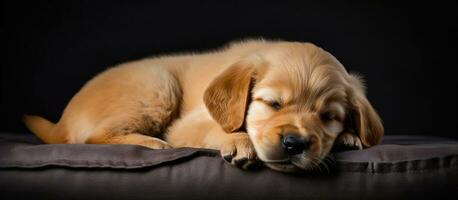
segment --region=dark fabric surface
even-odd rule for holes
[[[163,150],[152,150],[144,147],[133,145],[103,145],[65,144],[44,144],[32,135],[0,134],[0,168],[31,168],[47,166],[58,166],[78,168],[112,168],[131,169],[149,167],[181,161],[183,159],[191,159],[198,156],[207,156],[223,162],[219,157],[218,152],[214,150],[190,148],[182,148]],[[351,151],[339,152],[331,155],[331,160],[327,164],[339,167],[339,171],[372,172],[396,172],[443,168],[452,168],[458,166],[458,141],[432,137],[395,135],[397,136],[385,136],[381,145],[359,151]]]
[[[46,199],[95,199],[99,198],[126,199],[136,198],[145,199],[173,198],[180,199],[203,199],[207,198],[230,199],[239,199],[266,198],[270,199],[319,198],[343,198],[348,197],[365,198],[435,197],[442,195],[452,197],[458,197],[458,142],[450,139],[416,136],[386,136],[381,145],[360,151],[349,151],[336,153],[332,156],[334,161],[314,172],[299,174],[285,174],[263,168],[255,171],[244,171],[226,164],[219,156],[217,151],[203,149],[183,148],[168,150],[151,150],[143,147],[131,145],[45,145],[31,135],[0,134],[0,195],[21,198],[30,197]]]

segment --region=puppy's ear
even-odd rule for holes
[[[245,60],[243,60],[234,64],[224,71],[214,79],[204,93],[204,102],[211,115],[221,126],[228,133],[236,131],[243,125],[248,102],[249,101],[250,85],[254,76],[255,68],[253,63]]]
[[[363,83],[360,77],[355,75],[350,75],[349,81],[350,83],[350,93],[349,97],[350,109],[353,127],[356,131],[359,136],[364,147],[370,147],[375,145],[379,143],[384,133],[384,129],[380,118],[376,112],[367,99],[365,95]]]

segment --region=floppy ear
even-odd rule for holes
[[[350,83],[351,91],[349,97],[349,101],[351,108],[351,116],[353,123],[354,128],[359,136],[364,147],[370,147],[375,145],[379,143],[384,133],[384,129],[380,118],[365,96],[363,83],[360,77],[354,75],[350,75]]]
[[[250,85],[255,71],[253,64],[247,61],[241,61],[234,64],[224,71],[214,79],[204,93],[204,102],[211,115],[221,126],[228,133],[236,131],[243,125],[248,102],[249,100]]]

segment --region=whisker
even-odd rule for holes
[[[329,155],[328,155],[324,158],[329,161],[334,165],[338,164],[337,163],[334,157]]]
[[[312,164],[310,167],[311,167],[311,171],[312,170],[318,169],[320,172],[321,174],[322,172],[322,170],[320,166],[315,160],[311,160]]]
[[[326,157],[323,159],[323,163],[329,165],[333,167],[337,165],[336,161],[334,160],[332,160],[334,159],[330,157]]]
[[[329,168],[326,163],[323,162],[322,164],[325,168],[327,170],[327,174],[330,174],[331,173]]]
[[[333,167],[336,163],[336,162],[332,157],[326,156],[325,158],[321,159],[319,157],[312,154],[306,153],[306,156],[308,156],[311,162],[313,167],[311,168],[317,168],[319,169],[321,173],[323,173],[322,169],[323,167],[326,171],[328,175],[329,174],[331,173],[330,167],[327,165],[331,164]]]
[[[320,173],[324,173],[323,172],[321,168],[320,163],[321,162],[319,158],[309,153],[305,152],[307,157],[309,157],[309,158],[311,162],[311,168],[312,170],[318,168],[320,172]]]

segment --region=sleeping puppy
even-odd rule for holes
[[[165,149],[175,147],[189,147],[219,149],[224,159],[235,165],[246,168],[259,160],[272,169],[287,172],[311,169],[317,166],[326,156],[334,145],[344,145],[358,149],[369,147],[378,144],[383,134],[383,127],[379,117],[365,96],[363,84],[359,77],[349,74],[338,60],[321,48],[309,43],[254,40],[233,43],[222,49],[210,53],[164,56],[144,59],[118,65],[107,70],[91,80],[74,96],[65,109],[59,122],[55,124],[37,116],[25,116],[24,120],[28,128],[46,143],[93,144],[128,144],[139,145],[154,149]]]

